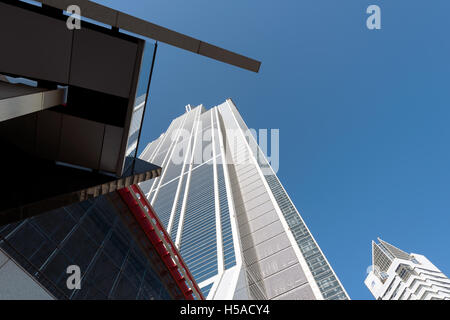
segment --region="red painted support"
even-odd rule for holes
[[[157,215],[154,211],[144,194],[138,185],[132,185],[131,187],[134,191],[140,195],[141,200],[149,209],[149,213],[155,220],[159,228],[162,232],[166,241],[167,241],[171,248],[172,253],[177,257],[179,262],[184,270],[187,276],[194,287],[193,289],[196,291],[198,296],[203,300],[204,298],[201,291],[185,263],[181,255],[176,247],[173,242],[170,236],[160,221]]]
[[[165,264],[171,275],[177,284],[186,299],[193,300],[193,290],[187,284],[187,282],[191,283],[198,299],[204,300],[204,298],[196,283],[167,232],[141,190],[136,184],[130,187],[118,190],[119,194],[126,203],[138,222],[144,232]],[[177,259],[183,270],[180,270],[174,259]],[[186,279],[182,274],[183,273],[190,279]],[[170,247],[167,248],[164,242]]]

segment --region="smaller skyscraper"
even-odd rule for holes
[[[413,253],[409,254],[378,238],[379,243],[372,242],[372,267],[365,281],[365,284],[377,300],[450,300],[450,280],[435,266],[428,260],[425,256]]]

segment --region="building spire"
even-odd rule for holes
[[[379,238],[377,238],[380,243],[386,250],[396,258],[408,260],[412,259],[411,258],[410,254],[409,254],[402,250],[384,241],[378,237]]]
[[[387,271],[391,264],[394,258],[389,252],[385,250],[383,246],[372,241],[372,255],[373,267],[376,272],[383,272]]]

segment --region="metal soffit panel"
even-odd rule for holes
[[[254,72],[259,72],[261,62],[216,46],[149,22],[124,13],[93,2],[86,0],[37,0],[38,2],[58,9],[65,10],[71,5],[78,5],[81,9],[82,16],[98,21],[102,23],[156,40],[198,54],[232,65]]]
[[[125,98],[130,98],[130,91],[133,81],[133,75],[135,71],[136,60],[138,59],[138,44],[93,30],[84,28],[74,33],[69,84]]]
[[[63,115],[63,119],[61,128],[60,139],[61,140],[58,160],[64,162],[90,168],[98,168],[102,151],[104,135],[104,124],[68,115]]]
[[[0,100],[11,98],[18,97],[35,93],[39,93],[43,91],[46,91],[46,89],[33,87],[22,84],[14,84],[9,82],[1,81],[0,79]]]
[[[0,81],[0,122],[42,110],[64,103],[64,89],[49,90],[42,88],[37,88],[19,84],[13,84]]]

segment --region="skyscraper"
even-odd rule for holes
[[[185,114],[173,120],[166,132],[147,146],[140,157],[164,168],[159,178],[140,184],[143,190],[180,251],[182,256],[207,299],[349,299],[347,294],[273,170],[276,165],[274,155],[270,157],[272,166],[243,120],[232,100],[228,98],[224,103],[209,110],[201,106],[193,108],[188,104]]]
[[[450,280],[435,266],[428,260],[425,256],[413,253],[409,254],[378,238],[379,242],[378,244],[372,241],[372,267],[365,281],[366,285],[377,300],[433,300],[450,299]]]

